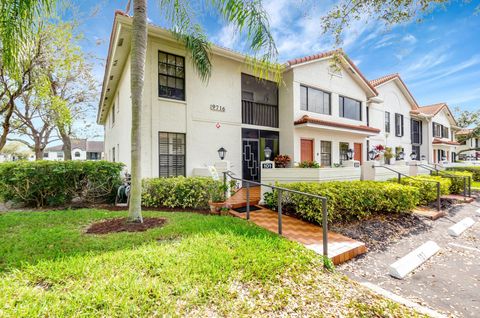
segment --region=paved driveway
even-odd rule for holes
[[[441,312],[461,317],[480,317],[480,217],[475,216],[475,211],[480,208],[480,200],[471,204],[456,206],[450,211],[448,216],[434,221],[427,220],[433,227],[424,232],[406,237],[393,244],[385,251],[368,253],[337,268],[349,276],[360,282],[369,282],[389,291]],[[441,247],[441,251],[402,280],[395,279],[388,275],[388,266],[403,256],[428,240],[433,240]],[[456,238],[451,237],[447,232],[448,227],[468,216],[476,221],[475,225]]]

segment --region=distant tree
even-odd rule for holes
[[[64,159],[71,160],[71,138],[74,131],[74,124],[85,121],[87,114],[92,113],[96,110],[94,104],[98,95],[98,83],[93,74],[93,65],[87,59],[81,48],[77,43],[81,39],[81,35],[75,34],[76,22],[60,22],[46,26],[44,33],[43,47],[44,65],[42,72],[46,78],[50,86],[51,112],[57,132],[63,143]]]
[[[480,110],[471,111],[465,110],[462,111],[458,108],[455,109],[457,123],[459,127],[464,128],[464,133],[457,135],[457,139],[459,142],[463,142],[472,138],[480,138]],[[471,150],[476,150],[480,151],[480,148],[472,148],[470,149],[466,149],[460,152],[470,151]]]
[[[55,128],[54,112],[51,108],[51,100],[48,93],[48,87],[37,86],[34,90],[24,93],[21,97],[21,102],[17,103],[14,112],[15,117],[12,123],[12,133],[20,138],[13,137],[8,140],[22,143],[34,152],[36,160],[43,160],[44,150],[48,144],[59,139],[52,139]]]
[[[2,154],[9,155],[12,159],[19,160],[25,160],[29,158],[32,153],[32,152],[21,143],[17,142],[8,142],[4,147],[1,152]]]
[[[11,123],[16,104],[22,95],[30,91],[33,87],[35,83],[36,73],[38,66],[41,62],[40,45],[38,45],[24,50],[23,58],[17,60],[16,70],[14,72],[3,63],[3,55],[4,51],[0,52],[2,58],[0,61],[0,116],[2,123],[2,129],[0,137],[0,151],[5,146],[8,136],[11,131]]]

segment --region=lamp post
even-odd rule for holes
[[[226,155],[227,150],[223,147],[222,147],[220,148],[219,148],[217,152],[218,152],[219,157],[221,160],[225,160],[224,159]]]
[[[269,161],[271,157],[272,151],[270,147],[269,149],[268,145],[264,150],[265,160]]]
[[[351,148],[347,150],[347,156],[348,160],[352,160],[354,152]]]
[[[373,161],[375,159],[376,153],[374,150],[370,150],[368,153],[368,154],[370,161]]]
[[[410,155],[411,160],[413,161],[417,159],[417,155],[416,152],[412,152]]]

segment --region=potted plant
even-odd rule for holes
[[[390,164],[391,159],[394,157],[394,154],[391,147],[385,147],[384,155],[385,163],[386,164]]]
[[[228,192],[228,186],[225,184],[222,183],[218,184],[214,184],[214,185],[211,189],[211,200],[209,201],[210,209],[211,213],[216,214],[220,214],[222,208],[226,208],[229,209],[226,203],[225,202],[225,194],[227,190]]]
[[[318,162],[314,161],[303,161],[298,164],[299,169],[300,168],[320,168],[320,164]]]
[[[291,160],[290,156],[288,155],[277,155],[274,159],[275,167],[278,168],[285,168],[290,164]]]

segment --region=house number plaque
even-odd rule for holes
[[[210,110],[212,111],[221,112],[225,112],[225,107],[220,105],[215,104],[211,104],[210,106]]]

